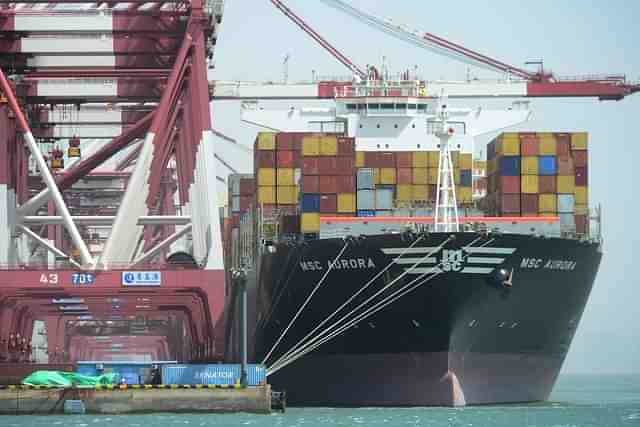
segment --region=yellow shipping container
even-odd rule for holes
[[[333,156],[337,155],[337,136],[324,136],[320,138],[320,155],[329,156]]]
[[[459,203],[465,204],[469,204],[472,203],[472,187],[464,187],[460,186],[462,187],[457,187],[457,193],[456,195]]]
[[[557,212],[557,196],[554,194],[540,194],[539,197],[539,209],[538,207],[540,213],[549,213],[547,212],[553,213]]]
[[[429,151],[428,154],[428,167],[431,168],[437,168],[439,167],[439,163],[440,153],[439,151]]]
[[[421,200],[427,200],[428,198],[428,186],[426,185],[413,185],[412,188],[412,200],[420,201]]]
[[[380,171],[380,184],[387,185],[391,185],[396,184],[396,169],[394,168],[381,168]]]
[[[365,162],[365,153],[361,151],[357,151],[356,154],[355,167],[358,168],[364,168]]]
[[[258,186],[276,186],[276,168],[258,168]]]
[[[414,184],[428,184],[428,169],[426,168],[415,168],[412,170],[413,175],[412,182]]]
[[[575,189],[575,204],[578,205],[588,205],[588,187],[584,186],[576,186]]]
[[[435,185],[437,185],[438,175],[438,169],[436,168],[429,168],[428,171],[428,184]]]
[[[510,134],[503,134],[498,140],[496,147],[496,154],[499,156],[516,156],[520,155],[520,138],[516,133],[514,137]]]
[[[557,155],[557,139],[553,133],[538,133],[539,145],[539,155]]]
[[[587,150],[588,144],[588,133],[584,132],[580,132],[576,133],[571,133],[571,150]]]
[[[557,194],[573,194],[575,191],[575,178],[572,174],[571,176],[557,176]]]
[[[412,159],[412,164],[414,168],[424,168],[428,167],[428,153],[425,151],[420,151],[418,152],[413,152]]]
[[[257,136],[258,144],[258,150],[275,150],[276,146],[276,134],[272,132],[259,132]]]
[[[522,156],[521,159],[521,175],[538,175],[539,171],[539,161],[537,156]]]
[[[320,213],[302,213],[301,218],[301,231],[304,233],[314,233],[320,230]]]
[[[523,175],[521,178],[521,192],[525,194],[535,194],[539,193],[539,181],[538,176],[534,175]]]
[[[553,212],[540,212],[538,215],[538,216],[543,217],[557,217],[558,215],[557,213]]]
[[[374,185],[379,185],[380,183],[380,168],[374,168],[373,171]]]
[[[404,184],[400,184],[402,185],[397,185],[396,190],[396,197],[397,201],[402,202],[408,202],[412,200],[412,185]]]
[[[303,156],[318,156],[320,153],[320,137],[312,136],[304,136],[302,143],[302,148]]]
[[[404,209],[411,208],[412,206],[412,202],[410,201],[400,201],[396,199],[395,203],[395,207],[399,209]],[[406,186],[411,187],[410,185],[406,185]]]
[[[575,214],[578,215],[589,215],[589,209],[587,205],[576,205],[575,208]]]
[[[460,169],[468,170],[473,169],[472,153],[460,153],[459,164]]]
[[[454,170],[454,182],[456,185],[460,185],[461,177],[460,169],[456,168]]]
[[[451,151],[451,157],[452,165],[454,168],[458,168],[459,167],[460,153],[459,151]]]
[[[277,168],[277,186],[291,186],[295,185],[294,174],[294,168]]]
[[[298,186],[279,186],[276,188],[277,204],[280,205],[292,205],[297,204],[298,200]]]
[[[271,186],[260,186],[258,189],[258,204],[276,204],[276,196],[275,187]]]
[[[337,207],[339,213],[351,213],[356,211],[356,195],[352,193],[339,193],[337,199]]]

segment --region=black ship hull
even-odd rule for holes
[[[266,364],[271,365],[298,343],[317,337],[342,318],[344,323],[378,303],[378,310],[268,377],[274,389],[287,390],[289,403],[295,405],[360,406],[431,406],[543,401],[548,398],[569,348],[592,287],[601,257],[597,244],[567,239],[548,239],[523,235],[480,235],[476,233],[433,234],[412,236],[396,234],[372,236],[347,242],[341,239],[323,239],[299,245],[277,245],[275,253],[262,255],[258,279],[258,321],[256,329],[256,361],[260,362],[269,354]],[[367,283],[371,284],[331,318],[333,313]],[[291,321],[308,299],[296,320]],[[343,253],[327,271],[345,245]],[[324,325],[313,332],[324,321]]]

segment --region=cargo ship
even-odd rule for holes
[[[287,390],[289,404],[329,406],[440,406],[543,401],[548,398],[566,356],[594,282],[603,253],[598,215],[590,215],[588,196],[588,136],[585,132],[501,133],[482,150],[475,147],[479,136],[528,121],[530,113],[525,107],[493,111],[450,107],[444,94],[432,95],[415,80],[367,81],[335,87],[335,108],[253,109],[243,112],[254,123],[266,123],[282,132],[258,134],[255,143],[255,174],[229,177],[229,215],[224,228],[227,265],[249,272],[249,328],[254,360],[268,366],[268,380],[276,390]],[[227,351],[230,358],[239,352],[239,313],[237,292],[231,287],[227,307]]]

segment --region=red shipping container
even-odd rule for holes
[[[263,204],[259,206],[263,209],[263,215],[266,217],[273,217],[282,213],[284,214],[287,207],[282,205],[279,207],[275,204]],[[295,206],[290,206],[294,208],[294,213],[295,211]]]
[[[575,172],[574,163],[573,159],[570,157],[563,157],[565,158],[558,157],[557,161],[558,165],[558,175],[563,176],[573,176]]]
[[[499,197],[500,212],[504,214],[520,214],[520,194],[501,194]]]
[[[254,200],[254,195],[249,195],[247,196],[240,196],[240,212],[242,213],[247,212],[252,204],[253,198]]]
[[[556,193],[557,184],[557,180],[556,176],[539,176],[539,193],[544,194],[552,194]]]
[[[338,156],[355,156],[355,139],[348,137],[338,137],[337,141],[338,149]]]
[[[412,184],[412,169],[410,168],[406,168],[402,167],[404,168],[398,168],[397,171],[397,184],[403,185],[404,184]]]
[[[319,175],[319,157],[302,157],[302,175]]]
[[[320,193],[327,194],[332,194],[338,192],[337,187],[337,177],[330,175],[321,175],[319,178],[319,187]]]
[[[588,172],[587,167],[576,167],[575,170],[575,185],[578,186],[588,186]]]
[[[557,148],[556,152],[558,157],[567,157],[570,155],[571,139],[571,135],[566,133],[557,133],[556,136],[557,144]]]
[[[521,199],[521,211],[523,216],[528,215],[537,216],[539,211],[539,194],[522,194]]]
[[[588,223],[587,215],[575,215],[575,219],[576,231],[577,234],[585,234],[587,233]]]
[[[318,169],[320,175],[333,175],[337,174],[337,157],[320,157],[318,161]]]
[[[287,168],[291,168],[295,167],[294,164],[294,151],[290,150],[288,151],[277,151],[277,166],[280,167]]]
[[[337,212],[337,194],[324,194],[320,196],[320,213],[333,213]]]
[[[524,135],[521,139],[521,148],[520,146],[522,156],[537,156],[539,153],[539,142],[537,137],[531,137],[525,138]]]
[[[295,134],[282,132],[277,134],[276,135],[276,149],[279,151],[285,151],[294,150],[294,144]]]
[[[275,151],[258,150],[256,152],[256,163],[258,168],[274,168],[276,165]]]
[[[255,180],[252,178],[241,178],[240,181],[240,195],[255,195]]]
[[[521,191],[521,180],[520,176],[503,176],[501,177],[497,177],[497,183],[498,189],[501,193],[506,194],[519,194]]]
[[[352,157],[339,157],[335,159],[336,167],[328,173],[333,173],[337,175],[341,175],[345,176],[347,175],[351,176],[355,176],[356,173],[355,168],[355,159]]]
[[[379,168],[378,154],[380,154],[378,152],[374,152],[366,151],[368,152],[364,152],[364,167],[369,168]]]
[[[572,151],[572,155],[574,160],[574,164],[576,168],[579,167],[587,167],[588,163],[588,152],[585,150],[575,150],[577,151]]]
[[[302,180],[302,191],[305,193],[320,193],[319,180],[319,176],[315,175],[303,175]]]
[[[376,167],[383,168],[395,168],[396,166],[395,153],[393,152],[382,152],[378,153],[378,166],[374,166]]]
[[[410,168],[413,166],[412,161],[412,152],[397,152],[395,158],[396,156],[396,167],[399,168]]]
[[[238,227],[240,224],[240,219],[241,215],[239,213],[236,213],[232,214],[232,222],[231,220],[232,227]]]
[[[356,179],[354,175],[345,175],[336,177],[337,181],[337,193],[356,193]]]

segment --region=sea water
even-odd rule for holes
[[[216,414],[166,414],[114,416],[73,415],[61,416],[0,416],[0,427],[21,427],[25,426],[44,427],[68,426],[77,427],[115,427],[238,426],[326,427],[335,426],[448,426],[455,427],[510,426],[545,427],[597,427],[640,426],[640,375],[562,375],[558,381],[549,402],[532,404],[497,405],[459,408],[288,408],[285,414],[276,413],[269,415],[237,414],[220,415]]]

